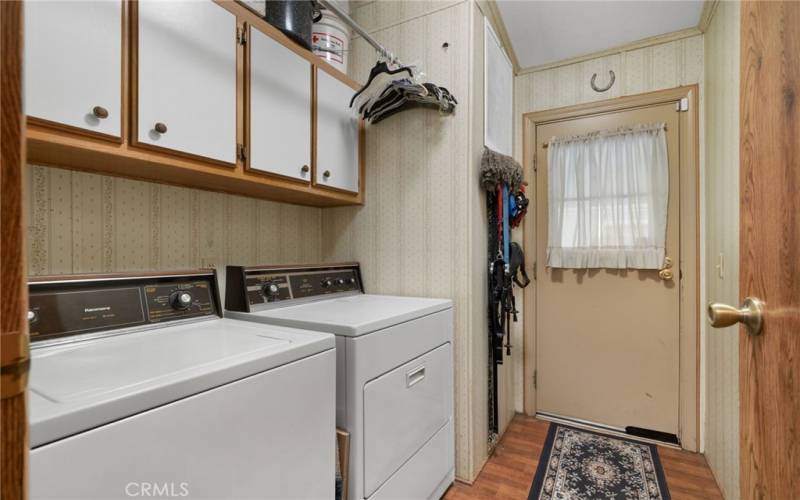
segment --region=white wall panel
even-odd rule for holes
[[[367,290],[371,293],[387,293],[452,298],[455,302],[455,373],[456,475],[467,480],[474,477],[474,461],[485,455],[486,439],[474,438],[472,429],[486,428],[485,407],[473,401],[473,375],[471,371],[471,335],[485,335],[482,324],[472,324],[471,299],[476,286],[469,271],[473,250],[469,244],[472,210],[470,196],[477,192],[477,174],[470,149],[470,91],[471,45],[470,2],[418,2],[382,1],[351,5],[351,15],[374,36],[407,63],[420,63],[428,80],[448,88],[461,103],[453,116],[441,116],[434,110],[411,110],[398,114],[367,129],[365,206],[323,210],[322,215],[324,257],[328,262],[354,260],[361,261]],[[374,49],[359,38],[354,38],[350,61],[350,75],[358,81],[365,80],[376,60]]]
[[[708,291],[708,300],[731,304],[739,304],[739,88],[740,3],[720,1],[705,36],[706,68],[706,174],[707,224],[706,275]],[[705,453],[710,466],[727,500],[740,499],[739,482],[739,340],[736,326],[722,331],[709,331],[706,340],[707,378]]]

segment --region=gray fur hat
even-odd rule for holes
[[[523,171],[521,165],[511,157],[494,151],[485,146],[481,162],[480,177],[480,181],[483,188],[488,191],[496,191],[498,184],[507,184],[512,193],[518,191],[523,180]]]

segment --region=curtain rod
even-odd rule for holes
[[[336,0],[316,0],[318,4],[328,9],[337,15],[342,21],[348,25],[366,41],[372,46],[391,63],[401,65],[398,59],[393,53],[388,50],[376,40],[353,19],[337,4]]]

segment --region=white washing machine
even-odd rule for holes
[[[335,478],[335,345],[333,335],[222,318],[215,277],[211,271],[140,276],[104,275],[32,280],[30,284],[30,325],[32,349],[30,380],[30,498],[101,498],[160,497],[207,498],[332,498]]]
[[[267,324],[329,332],[336,335],[337,363],[337,425],[351,434],[348,498],[352,500],[375,499],[418,499],[439,498],[454,480],[453,379],[453,314],[451,300],[373,295],[364,294],[358,264],[324,266],[258,267],[228,266],[226,283],[226,316]]]

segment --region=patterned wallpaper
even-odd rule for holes
[[[529,112],[546,110],[589,102],[649,92],[700,83],[700,149],[704,149],[703,35],[696,35],[691,37],[600,57],[581,62],[520,75],[515,78],[514,114],[515,158],[522,159],[522,114]],[[514,370],[514,391],[517,411],[523,411],[523,369],[521,360],[516,360]],[[607,81],[609,70],[614,70],[616,77],[615,84],[606,92],[598,93],[591,89],[589,82],[594,73],[598,73],[598,85],[604,85]],[[513,331],[512,344],[522,345],[522,330],[518,328]],[[701,259],[704,254],[702,228],[701,229]],[[701,200],[701,222],[703,218],[704,207]],[[700,171],[703,172],[703,160],[701,155]],[[701,284],[701,301],[703,296]]]
[[[313,262],[321,261],[321,209],[277,203],[224,194],[61,169],[29,165],[26,170],[29,270],[31,275],[116,271],[188,269],[215,266],[223,273],[226,264]]]
[[[706,277],[709,300],[730,304],[739,304],[739,145],[739,82],[740,2],[719,2],[709,27],[705,34],[706,72],[706,139],[707,261]],[[714,332],[706,337],[707,378],[705,453],[708,461],[727,500],[739,499],[739,341],[736,327],[731,327],[729,332]]]
[[[376,38],[396,53],[404,63],[419,64],[427,79],[448,88],[461,103],[453,116],[441,116],[434,110],[412,110],[403,112],[367,129],[365,206],[324,209],[322,216],[324,256],[327,261],[358,260],[362,264],[366,287],[370,292],[451,298],[455,304],[455,372],[456,475],[463,479],[472,479],[485,450],[486,409],[484,388],[482,402],[476,388],[485,387],[479,374],[472,378],[471,360],[480,357],[474,350],[472,290],[482,290],[483,285],[473,281],[482,279],[470,272],[474,251],[470,243],[471,219],[477,197],[477,173],[473,167],[470,131],[470,2],[413,2],[379,1],[351,5],[351,15]],[[376,61],[375,50],[358,37],[352,45],[349,73],[357,80],[363,81]],[[479,372],[485,373],[485,355]]]

